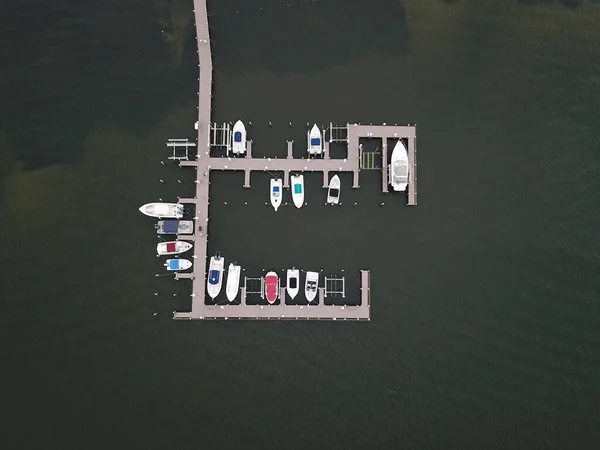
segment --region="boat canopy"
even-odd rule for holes
[[[297,194],[301,194],[302,192],[302,184],[298,183],[296,184],[294,184],[294,193]]]
[[[163,221],[163,229],[166,234],[177,234],[178,231],[179,221],[175,220],[167,220]]]
[[[340,197],[339,196],[339,189],[335,188],[331,188],[330,191],[330,196],[334,198]]]
[[[296,289],[297,287],[297,278],[293,277],[295,278],[290,278],[289,281],[290,285],[290,289]]]
[[[242,141],[242,133],[240,131],[236,131],[234,134],[234,142],[239,143],[243,142]]]
[[[273,186],[273,192],[275,193],[279,193],[279,186]]]
[[[176,243],[174,242],[170,242],[166,244],[166,251],[170,253],[175,252],[176,250]]]
[[[218,284],[220,276],[220,274],[218,270],[210,270],[209,275],[209,283],[214,285]]]
[[[319,138],[311,138],[311,146],[319,146],[321,143],[321,139]]]
[[[174,270],[176,270],[180,268],[179,260],[175,259],[171,259],[173,260],[169,260],[169,269]]]

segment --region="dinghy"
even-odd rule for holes
[[[167,259],[165,263],[166,264],[164,264],[168,271],[178,271],[185,270],[189,269],[192,265],[192,262],[186,259]]]
[[[406,191],[408,180],[409,171],[408,154],[403,142],[400,138],[392,151],[391,162],[388,167],[389,179],[389,183],[394,191]]]
[[[307,271],[306,275],[305,288],[305,295],[308,302],[312,302],[315,298],[318,290],[318,285],[319,273],[315,272]]]
[[[287,278],[286,289],[288,294],[291,299],[294,299],[297,295],[299,291],[299,269],[287,269]]]
[[[315,123],[312,128],[308,134],[308,151],[309,155],[320,155],[322,152],[322,139],[320,129]]]
[[[161,218],[165,218],[178,219],[183,217],[184,210],[183,205],[176,203],[147,203],[139,208],[139,211],[148,216],[152,217]]]
[[[234,125],[232,130],[233,134],[233,139],[232,150],[234,154],[244,154],[246,151],[246,129],[242,121],[238,120]]]
[[[190,250],[193,246],[191,243],[183,241],[171,241],[169,242],[161,242],[157,244],[157,253],[160,257],[160,255],[171,255],[180,254]]]
[[[270,197],[271,203],[275,210],[277,211],[282,202],[282,179],[271,179],[270,184]]]
[[[194,228],[193,221],[163,220],[165,221],[159,221],[155,227],[158,234],[193,234]]]
[[[265,292],[267,300],[269,304],[273,304],[277,300],[279,292],[279,280],[278,276],[275,272],[271,271],[266,274],[265,280]]]
[[[208,277],[207,282],[207,291],[210,297],[214,299],[218,296],[221,290],[222,284],[222,277],[224,266],[224,258],[219,256],[213,256],[210,261]]]
[[[237,295],[239,288],[240,276],[241,270],[241,266],[230,263],[228,270],[227,280],[226,287],[226,296],[230,302],[234,301]]]
[[[303,206],[304,200],[304,185],[303,174],[297,175],[291,175],[292,198],[295,206],[299,209]]]
[[[338,175],[335,175],[331,180],[329,184],[327,198],[327,203],[332,204],[339,204],[340,194],[340,190],[341,184]]]

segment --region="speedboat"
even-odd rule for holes
[[[408,180],[409,168],[407,151],[401,139],[399,139],[396,144],[392,152],[391,161],[390,165],[388,166],[389,178],[389,183],[392,187],[394,191],[406,191]]]
[[[246,129],[242,121],[238,120],[233,127],[233,139],[232,150],[234,154],[244,154],[246,151]]]
[[[315,123],[312,128],[308,134],[308,142],[309,140],[308,151],[309,155],[320,155],[322,152],[322,139],[320,129]]]
[[[305,295],[308,302],[312,302],[315,298],[317,293],[318,286],[319,272],[315,272],[307,271],[306,275],[305,288]]]
[[[192,265],[192,262],[186,259],[167,259],[165,263],[166,264],[164,264],[168,271],[178,271],[185,270],[189,269]]]
[[[169,255],[180,254],[190,250],[193,246],[191,243],[183,241],[173,241],[169,242],[161,242],[157,244],[157,255]]]
[[[340,190],[341,184],[338,175],[334,175],[329,184],[327,198],[327,203],[332,204],[339,204],[340,194]]]
[[[287,292],[290,298],[293,299],[296,297],[299,291],[299,269],[287,269],[287,281],[286,286]]]
[[[207,284],[207,291],[210,297],[214,299],[218,296],[221,290],[222,284],[222,277],[224,266],[224,258],[220,256],[213,256],[210,260],[209,270]]]
[[[265,292],[267,300],[269,304],[273,304],[277,300],[279,292],[279,280],[278,276],[275,272],[271,271],[266,274],[265,280]]]
[[[139,211],[146,215],[151,217],[164,218],[178,219],[183,217],[184,209],[183,205],[176,203],[147,203],[139,208]]]
[[[241,266],[230,263],[228,270],[228,273],[226,287],[226,293],[227,297],[230,302],[234,301],[238,293],[240,280]]]
[[[282,179],[271,179],[270,184],[270,197],[271,203],[275,210],[277,211],[282,202]]]
[[[303,174],[297,175],[291,175],[292,194],[292,198],[295,206],[299,209],[303,206],[304,200],[304,183]]]
[[[194,228],[193,221],[163,220],[164,221],[159,221],[155,227],[158,234],[194,234]]]

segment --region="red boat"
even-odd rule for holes
[[[268,303],[273,304],[277,300],[279,291],[279,287],[278,276],[275,272],[271,271],[272,272],[268,272],[265,278],[266,292],[266,296]]]

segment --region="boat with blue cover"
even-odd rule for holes
[[[238,120],[234,125],[232,130],[233,136],[232,150],[234,154],[244,154],[246,151],[246,130],[245,126],[241,120]]]
[[[193,221],[179,220],[162,220],[157,223],[155,227],[158,234],[193,234],[194,228]]]
[[[222,281],[224,266],[224,258],[218,255],[211,257],[210,262],[207,283],[207,291],[209,296],[214,299],[218,296],[221,290],[222,285]]]
[[[322,152],[322,138],[320,130],[318,126],[314,124],[308,135],[309,146],[308,147],[308,153],[311,155],[320,155]]]
[[[192,265],[192,262],[186,259],[167,259],[165,263],[166,264],[164,264],[168,271],[180,271],[189,269]]]

